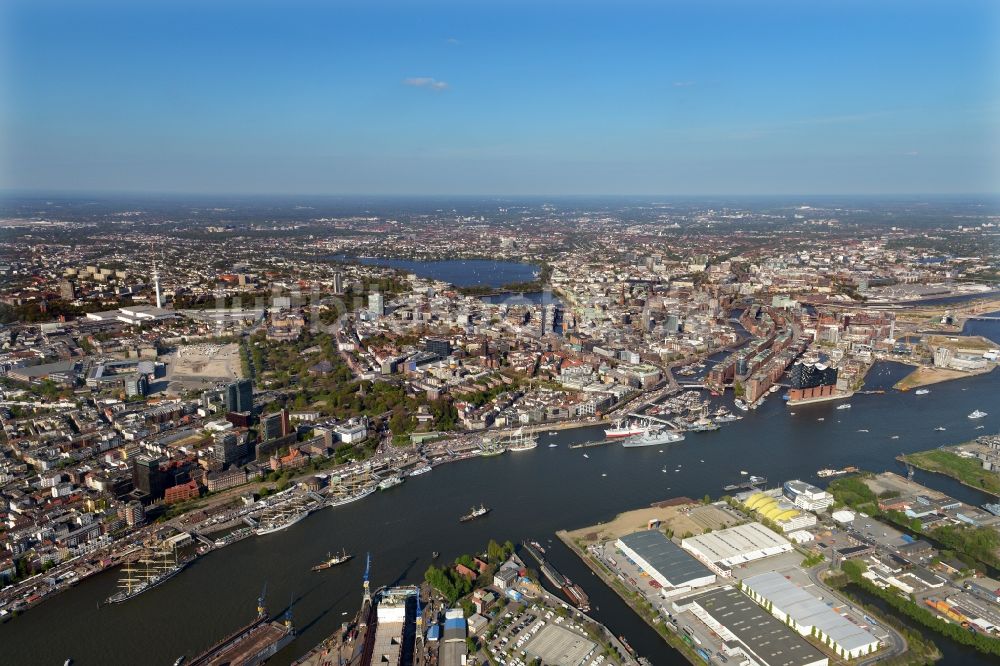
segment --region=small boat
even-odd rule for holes
[[[941,426],[934,428],[935,431],[945,431],[946,429],[945,427]]]
[[[865,433],[871,432],[867,429],[860,429],[856,432]]]
[[[433,551],[432,554],[432,559],[437,559],[440,555],[441,554],[437,551]]]
[[[899,436],[897,435],[893,435],[889,438],[896,440],[894,439],[899,439]]]
[[[585,453],[583,455],[584,458],[588,458],[589,460],[589,455]]]
[[[820,422],[825,421],[825,419],[824,417],[820,417],[816,420]]]
[[[788,413],[791,415],[795,415],[797,413],[793,412]]]
[[[986,417],[988,413],[977,409],[968,415],[968,419],[978,419]]]
[[[175,661],[172,666],[180,666],[184,662],[186,657],[182,656],[175,660]],[[68,666],[70,660],[67,660],[67,664],[64,664],[64,666]]]
[[[479,508],[473,507],[469,513],[459,518],[460,522],[468,522],[479,518],[489,513],[491,509],[487,508],[481,504]]]
[[[929,393],[931,391],[928,389],[919,389],[915,391],[915,395],[925,395]]]
[[[975,427],[976,430],[980,429],[984,429],[985,427],[984,425],[980,425]]]
[[[558,431],[549,431],[548,434],[550,436],[554,436],[558,434]]]
[[[601,473],[603,474],[600,476],[605,477],[608,475],[606,473]]]
[[[849,403],[838,405],[836,409],[841,410],[849,409],[853,406]]]
[[[558,444],[553,443],[548,445],[549,448],[553,448],[558,447]]]
[[[741,469],[740,474],[744,476],[748,475],[748,472],[744,470],[742,470]]]

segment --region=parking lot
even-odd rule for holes
[[[511,604],[508,609],[493,625],[494,635],[485,645],[493,660],[503,666],[525,666],[536,658],[551,666],[600,666],[606,663],[615,663],[606,658],[599,645],[590,638],[583,627],[571,618],[559,614],[556,610],[535,604],[527,607],[519,604]]]

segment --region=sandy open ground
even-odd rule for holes
[[[898,382],[894,387],[900,390],[907,390],[951,380],[969,377],[991,371],[995,367],[991,365],[988,369],[977,371],[962,371],[942,368],[922,367],[917,368],[911,373]]]
[[[566,532],[572,540],[580,539],[584,541],[585,545],[599,541],[612,540],[639,530],[647,529],[650,520],[660,520],[664,527],[671,529],[678,536],[688,533],[698,535],[704,533],[706,528],[717,529],[737,522],[733,517],[715,506],[694,503],[663,507],[649,507],[621,513],[609,522]]]
[[[233,381],[241,376],[241,364],[238,344],[232,343],[227,345],[207,344],[189,345],[178,347],[177,351],[162,358],[166,364],[166,380],[170,385],[170,390],[177,391],[205,388],[216,383]]]

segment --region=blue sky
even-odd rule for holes
[[[0,8],[2,73],[0,80],[0,187],[8,189],[248,193],[453,194],[704,194],[997,192],[1000,188],[998,160],[1000,128],[1000,5],[994,2],[789,1],[785,2],[377,2],[61,2],[9,0]]]

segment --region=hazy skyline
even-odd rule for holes
[[[998,192],[1000,122],[1000,13],[993,2],[799,2],[597,3],[343,3],[214,2],[193,3],[14,2],[4,7],[0,188],[213,193],[448,194],[709,194]]]

